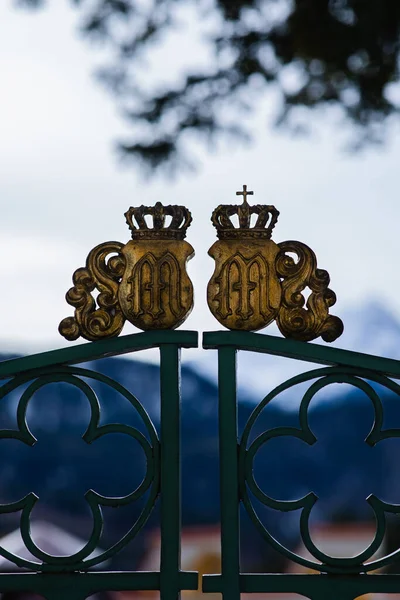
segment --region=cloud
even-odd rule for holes
[[[0,255],[4,257],[1,263],[0,318],[0,338],[2,345],[2,351],[9,349],[23,352],[28,346],[43,350],[48,340],[56,339],[58,323],[68,312],[69,308],[66,304],[61,289],[67,290],[71,283],[70,261],[75,262],[77,266],[80,265],[82,252],[79,246],[70,245],[66,247],[55,238],[16,235],[2,232],[0,239]]]

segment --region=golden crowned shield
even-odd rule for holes
[[[216,228],[219,239],[208,252],[216,262],[215,270],[207,289],[207,300],[211,312],[222,325],[233,330],[255,331],[263,328],[275,320],[282,334],[286,337],[307,341],[320,336],[326,341],[334,341],[343,331],[342,321],[337,317],[329,315],[329,308],[337,301],[334,292],[328,288],[330,279],[328,272],[317,268],[316,256],[309,247],[296,240],[277,244],[270,238],[280,212],[272,205],[249,205],[246,197],[254,192],[247,192],[247,186],[243,186],[243,191],[236,193],[243,196],[243,205],[219,205],[212,214],[212,222]],[[302,293],[307,287],[310,292],[306,301]],[[235,227],[232,217],[236,218],[239,226]]]
[[[209,253],[216,262],[215,272],[208,285],[208,303],[211,311],[222,324],[230,329],[242,329],[256,331],[266,326],[274,320],[278,312],[281,300],[281,292],[280,283],[274,268],[275,259],[279,252],[279,248],[270,240],[263,241],[257,240],[253,242],[243,239],[239,248],[236,240],[224,239],[211,246]]]
[[[73,278],[74,285],[66,294],[67,303],[75,307],[75,315],[60,322],[59,331],[67,340],[74,340],[81,336],[86,339],[93,340],[115,336],[120,334],[126,319],[141,330],[177,328],[187,317],[193,308],[193,287],[186,270],[186,263],[195,254],[192,246],[183,239],[192,219],[189,210],[182,206],[165,206],[158,202],[154,207],[132,207],[124,214],[132,233],[132,240],[125,245],[118,242],[106,242],[94,248],[87,257],[86,266],[75,271]],[[153,227],[148,226],[146,217],[152,218]],[[91,293],[96,289],[99,293],[96,300]]]

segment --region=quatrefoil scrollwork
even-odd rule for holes
[[[89,403],[91,412],[90,420],[82,439],[89,444],[108,434],[120,433],[129,436],[137,441],[143,450],[146,460],[146,472],[141,482],[133,492],[125,496],[119,497],[102,496],[93,490],[86,491],[85,497],[93,518],[92,532],[88,541],[82,549],[70,556],[53,556],[40,549],[33,540],[30,531],[31,513],[39,498],[33,491],[17,502],[0,505],[0,514],[21,511],[20,528],[23,541],[30,553],[41,562],[36,562],[25,559],[12,553],[0,546],[0,555],[17,565],[38,571],[51,572],[86,570],[111,558],[130,542],[146,522],[153,508],[159,492],[160,471],[159,466],[159,441],[155,428],[143,406],[129,391],[117,382],[102,374],[82,368],[68,367],[58,367],[57,370],[42,369],[38,375],[21,374],[3,385],[0,391],[0,400],[21,386],[27,386],[20,398],[17,408],[17,430],[0,430],[0,439],[16,439],[30,446],[34,445],[37,440],[30,430],[26,418],[27,408],[32,397],[40,388],[51,383],[66,383],[78,388],[86,397]],[[148,438],[136,428],[125,424],[115,423],[100,425],[100,405],[95,392],[82,378],[94,380],[109,386],[130,402],[139,415],[144,425]],[[143,497],[148,492],[148,496],[138,518],[126,534],[117,542],[99,555],[89,557],[99,545],[104,523],[101,507],[116,507],[129,504]]]
[[[261,490],[255,479],[253,468],[254,458],[263,445],[272,439],[287,436],[294,437],[312,446],[317,440],[308,423],[308,408],[313,397],[325,387],[334,383],[345,383],[357,388],[366,394],[372,403],[375,417],[373,425],[365,441],[371,448],[384,439],[400,437],[400,429],[383,429],[383,408],[381,400],[377,392],[365,379],[381,385],[400,396],[400,385],[384,376],[371,371],[341,367],[331,367],[313,370],[290,379],[270,392],[254,410],[245,427],[239,446],[239,474],[240,498],[250,518],[266,541],[290,560],[307,568],[326,573],[343,573],[352,574],[369,572],[385,566],[400,558],[400,548],[389,555],[369,561],[382,545],[386,529],[386,513],[400,514],[400,505],[386,503],[371,493],[366,500],[374,512],[376,523],[376,530],[374,538],[368,547],[355,557],[338,558],[327,555],[314,544],[310,531],[310,518],[312,510],[319,499],[312,491],[300,499],[289,501],[273,499]],[[267,404],[280,394],[296,385],[315,380],[302,397],[299,410],[300,427],[278,427],[265,431],[249,444],[252,429],[257,419]],[[315,561],[304,558],[283,545],[270,533],[260,519],[253,505],[250,493],[263,505],[283,512],[301,510],[300,523],[300,534],[305,546]]]

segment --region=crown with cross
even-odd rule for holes
[[[186,236],[186,232],[191,223],[192,219],[191,213],[186,207],[174,205],[163,206],[159,201],[152,207],[148,207],[143,205],[138,207],[132,207],[125,213],[126,221],[131,231],[131,235],[132,239],[168,239],[183,240]],[[146,220],[145,216],[150,216],[152,222],[150,227]]]
[[[278,219],[279,212],[273,205],[256,205],[250,206],[247,201],[247,196],[255,193],[252,191],[248,191],[246,185],[243,185],[242,191],[235,192],[237,196],[243,196],[243,201],[242,205],[219,205],[212,213],[211,221],[216,228],[219,239],[236,239],[238,238],[271,239],[272,231]],[[231,219],[234,215],[238,217],[238,227],[235,226]],[[251,222],[252,214],[257,216],[253,225]]]

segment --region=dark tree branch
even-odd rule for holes
[[[299,107],[313,108],[339,105],[356,133],[356,146],[384,141],[386,123],[389,116],[398,114],[400,108],[389,99],[387,86],[399,81],[400,2],[396,0],[263,0],[195,0],[191,5],[199,11],[199,28],[202,11],[213,11],[219,15],[220,30],[206,40],[214,50],[215,64],[208,71],[187,74],[180,86],[163,89],[142,90],[138,84],[137,61],[170,31],[180,5],[188,4],[190,0],[149,0],[147,4],[139,0],[70,0],[82,13],[81,29],[86,36],[100,39],[112,49],[114,58],[110,65],[101,69],[97,76],[117,98],[124,116],[133,128],[133,141],[119,144],[119,151],[127,157],[139,161],[154,170],[187,162],[187,142],[189,133],[198,133],[208,140],[215,140],[222,134],[246,136],[245,120],[238,117],[243,108],[243,98],[255,76],[267,86],[273,84],[281,90],[282,106],[277,123],[290,126],[292,113]],[[280,73],[289,65],[296,67],[299,77],[297,89],[286,89]],[[18,5],[39,9],[43,0],[19,0]]]

